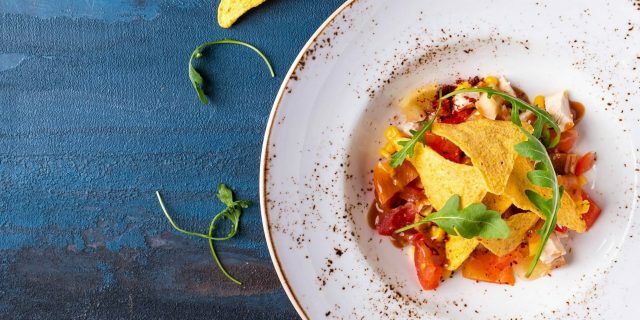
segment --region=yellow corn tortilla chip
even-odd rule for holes
[[[526,140],[526,136],[522,134],[519,128],[510,121],[498,121],[486,119],[480,119],[457,124],[451,124],[435,123],[432,130],[435,134],[446,138],[455,144],[470,157],[474,167],[478,168],[485,181],[488,191],[498,195],[503,193],[513,167],[515,160],[518,155],[513,147],[518,143]]]
[[[409,159],[418,172],[427,197],[434,208],[440,210],[445,204],[450,197],[456,194],[460,196],[462,207],[466,207],[473,203],[480,202],[484,197],[486,193],[486,187],[483,179],[479,171],[474,167],[452,162],[444,158],[430,148],[418,142],[415,147],[413,157]]]
[[[525,213],[516,214],[508,218],[506,222],[509,227],[510,231],[509,237],[502,239],[480,239],[480,243],[491,252],[498,256],[503,256],[510,253],[518,247],[526,235],[527,231],[533,227],[540,218],[534,212],[527,212]]]
[[[445,249],[446,253],[447,261],[446,269],[452,271],[458,269],[462,264],[471,254],[475,249],[479,243],[479,240],[475,238],[469,239],[464,238],[459,236],[454,236],[450,235],[448,239],[445,243]]]
[[[502,195],[498,195],[491,193],[487,193],[482,201],[489,210],[493,210],[498,212],[503,213],[511,206],[512,202],[510,198],[506,196]]]
[[[267,0],[221,0],[218,9],[218,21],[219,25],[223,28],[229,28],[236,22],[238,18],[251,9],[256,7]]]
[[[533,164],[526,158],[518,156],[515,161],[513,169],[505,190],[504,195],[510,198],[515,206],[521,209],[531,211],[537,214],[544,219],[544,215],[530,202],[525,193],[526,189],[533,190],[548,199],[551,195],[551,189],[534,185],[527,179],[527,173],[533,169]],[[579,232],[584,232],[586,229],[586,224],[582,218],[582,214],[577,210],[576,205],[568,193],[564,193],[561,199],[561,205],[559,210],[557,223],[570,229]]]

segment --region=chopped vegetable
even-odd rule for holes
[[[378,220],[376,225],[376,229],[379,234],[388,236],[393,235],[395,230],[402,228],[414,222],[415,220],[415,216],[419,214],[416,207],[413,203],[410,202],[403,205],[387,211],[385,210],[382,214],[378,216]]]
[[[595,162],[596,158],[596,154],[593,152],[589,152],[585,154],[577,161],[577,163],[575,167],[575,173],[577,176],[581,176],[592,168]]]
[[[594,224],[597,219],[600,215],[601,214],[601,210],[599,206],[592,199],[587,193],[583,191],[582,194],[584,200],[588,201],[589,205],[589,208],[587,212],[583,214],[583,218],[586,224],[587,230],[591,228]]]
[[[560,152],[562,152],[567,153],[572,151],[574,145],[577,140],[578,136],[578,132],[574,129],[570,129],[570,130],[565,131],[560,135],[560,139],[558,144],[555,149]],[[553,132],[551,135],[553,136]]]
[[[463,157],[462,150],[458,146],[447,139],[429,132],[427,132],[424,137],[425,143],[427,145],[443,157],[450,161],[458,163],[462,163]]]
[[[513,255],[507,255],[503,257],[499,257],[486,250],[476,250],[467,260],[462,267],[462,275],[466,278],[474,280],[502,284],[512,285],[516,282],[511,264],[515,261]]]
[[[418,278],[421,285],[424,290],[432,290],[438,287],[443,273],[443,257],[436,253],[439,250],[433,250],[429,247],[428,247],[424,238],[420,233],[414,239],[413,243],[414,245],[414,262]]]

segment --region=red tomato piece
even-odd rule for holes
[[[468,109],[463,109],[459,111],[452,111],[450,114],[442,116],[439,121],[443,123],[454,124],[458,124],[464,122],[472,115],[475,110],[474,108],[466,108]]]
[[[560,152],[567,153],[571,151],[574,145],[578,138],[578,134],[577,130],[573,129],[569,129],[569,130],[562,132],[560,138],[558,145],[554,148]],[[555,135],[555,131],[550,130],[552,140]]]
[[[414,238],[414,262],[418,278],[421,285],[424,290],[434,290],[439,286],[443,272],[443,266],[438,257],[426,243],[420,233],[420,235]]]
[[[568,228],[564,226],[558,225],[556,225],[555,230],[556,231],[562,233],[566,233],[568,230]]]
[[[463,158],[463,154],[460,148],[456,145],[447,139],[439,136],[432,133],[426,133],[424,137],[425,143],[435,151],[445,158],[449,160],[457,163],[461,163]]]
[[[402,228],[414,222],[415,218],[418,213],[417,209],[413,203],[409,202],[408,203],[390,210],[385,210],[378,216],[378,220],[376,224],[376,229],[380,235],[390,236],[394,234],[395,230]]]
[[[408,202],[418,203],[426,200],[426,196],[423,188],[419,188],[414,185],[416,184],[411,184],[402,189],[398,194],[398,197]]]
[[[587,230],[589,230],[593,225],[599,216],[601,212],[601,208],[591,199],[587,193],[583,190],[582,195],[583,200],[587,200],[589,203],[589,210],[585,213],[582,216],[583,220],[585,221]]]
[[[595,162],[596,158],[596,154],[593,152],[588,152],[581,157],[576,164],[575,173],[578,176],[582,175],[586,172],[590,170],[593,166]]]

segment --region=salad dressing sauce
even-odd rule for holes
[[[573,119],[576,126],[577,125],[584,115],[585,111],[585,108],[583,104],[579,102],[575,101],[570,101],[570,105],[571,111],[573,115]]]
[[[376,222],[377,218],[381,213],[382,215],[382,210],[379,206],[377,201],[374,201],[371,205],[368,212],[367,219],[369,227],[373,229],[376,229]]]

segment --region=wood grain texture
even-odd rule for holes
[[[270,108],[286,70],[310,35],[342,1],[271,0],[242,18],[234,28],[225,31],[215,24],[215,3],[207,0],[171,1],[91,1],[37,1],[3,0],[0,7],[0,185],[0,318],[7,319],[245,319],[285,319],[297,317],[277,279],[264,241],[258,203],[258,178],[261,143]],[[240,198],[252,200],[255,205],[244,212],[240,233],[232,240],[216,245],[229,271],[245,283],[239,287],[226,280],[213,263],[205,240],[182,237],[171,229],[154,198],[154,190],[161,190],[179,225],[204,232],[212,216],[223,207],[214,198],[218,182],[230,184]],[[274,65],[278,77],[270,79],[261,59],[245,48],[228,46],[211,48],[198,66],[207,80],[211,106],[201,105],[187,78],[188,55],[201,42],[227,37],[245,40],[262,49]]]

